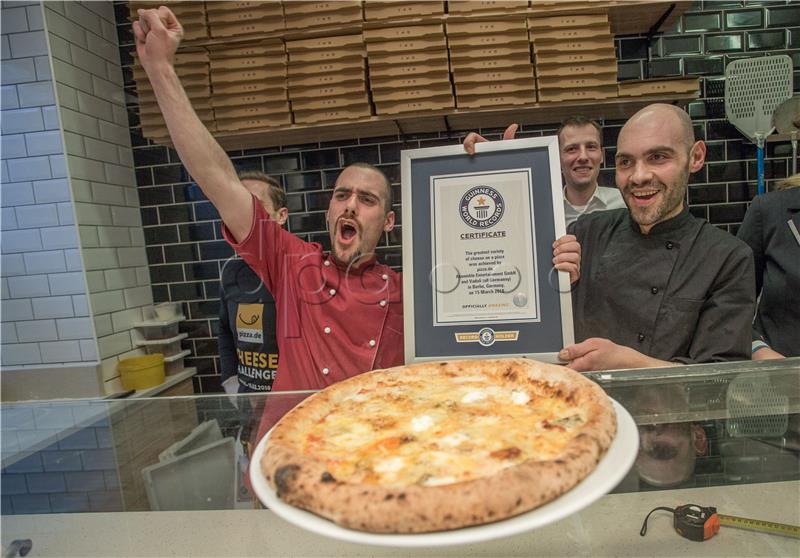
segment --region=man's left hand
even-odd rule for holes
[[[565,347],[558,354],[559,359],[566,361],[568,367],[580,372],[633,368],[661,367],[675,365],[672,363],[649,357],[629,347],[619,345],[607,339],[601,338],[591,338],[582,342]]]

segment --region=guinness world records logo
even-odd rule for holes
[[[498,191],[489,186],[482,185],[471,188],[463,195],[460,202],[460,215],[463,221],[469,226],[476,229],[486,229],[491,227],[498,223],[503,215],[505,206],[503,198]]]

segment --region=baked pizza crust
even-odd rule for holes
[[[578,373],[566,368],[525,359],[497,359],[425,363],[366,373],[334,385],[307,399],[283,418],[271,432],[261,464],[262,471],[279,498],[290,504],[327,518],[347,528],[379,533],[419,533],[459,528],[502,520],[533,509],[556,498],[573,487],[590,473],[611,444],[616,432],[616,416],[611,402],[601,388]],[[432,382],[440,374],[487,374],[493,381],[512,385],[529,382],[543,383],[555,398],[560,398],[580,409],[587,420],[578,434],[567,443],[555,457],[547,460],[528,459],[491,474],[470,480],[434,486],[415,484],[404,486],[353,483],[335,478],[324,462],[302,452],[302,439],[337,404],[363,389],[375,387],[388,375],[414,376],[430,374]]]

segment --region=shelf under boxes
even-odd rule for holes
[[[209,54],[210,62],[210,78],[214,93],[211,101],[218,132],[234,132],[247,129],[266,129],[290,125],[291,119],[287,82],[287,55],[283,42],[277,38],[247,45],[213,47]]]
[[[160,6],[166,6],[175,14],[183,29],[183,44],[195,41],[205,41],[210,37],[207,24],[205,2],[172,0],[162,0],[160,1],[129,1],[128,5],[130,13],[129,19],[132,21],[138,19],[137,9],[156,9]]]
[[[209,62],[208,53],[204,50],[192,50],[176,52],[174,63],[175,70],[198,117],[209,130],[214,131],[214,116],[211,105],[211,92],[209,74]],[[133,75],[136,82],[136,87],[139,104],[140,123],[143,135],[157,141],[170,137],[149,79],[134,53]]]
[[[288,73],[288,93],[296,124],[309,124],[367,118],[372,115],[367,88],[365,53],[363,33],[354,34],[290,41],[286,42],[289,60]]]
[[[409,26],[385,27],[364,30],[364,37],[368,56],[370,87],[377,115],[385,115],[454,108],[454,97],[450,81],[446,39],[442,23],[434,23]]]
[[[528,17],[529,34],[533,47],[540,102],[557,102],[571,100],[598,100],[617,96],[617,63],[615,53],[614,38],[611,32],[607,11],[594,14],[573,14],[558,16]]]
[[[261,0],[257,1],[205,1],[209,33],[212,38],[242,37],[249,35],[260,35],[270,33],[276,33],[285,31],[285,22],[283,6],[281,0]]]
[[[447,38],[450,54],[450,62],[456,94],[457,108],[468,108],[497,107],[536,103],[536,88],[534,68],[531,59],[527,28],[524,19],[491,19],[475,18],[468,21],[447,21]]]
[[[283,2],[286,29],[290,31],[302,31],[308,29],[327,27],[334,27],[345,28],[353,26],[361,26],[363,20],[362,9],[362,4],[360,0],[333,0],[324,2],[302,1],[295,0]]]
[[[421,18],[442,17],[444,14],[444,3],[442,0],[414,1],[405,1],[365,0],[364,5],[364,20],[368,22],[379,21],[404,20],[411,20]]]
[[[147,354],[161,353],[164,357],[165,374],[169,375],[178,373],[184,370],[184,358],[190,354],[191,350],[182,350],[181,341],[188,337],[188,333],[178,333],[179,323],[186,319],[184,315],[180,315],[168,320],[148,320],[134,323],[133,337],[134,345],[145,350]]]

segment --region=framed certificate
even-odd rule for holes
[[[472,157],[459,145],[402,151],[402,165],[405,362],[476,357],[524,356],[557,363],[557,352],[574,341],[569,276],[552,268],[552,245],[565,231],[557,136],[539,138],[479,143]]]

